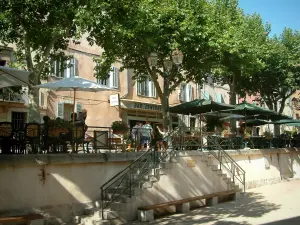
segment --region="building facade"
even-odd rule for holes
[[[97,92],[82,92],[78,91],[76,94],[75,111],[78,113],[85,109],[87,112],[86,124],[90,126],[110,127],[113,121],[122,120],[132,127],[137,122],[142,122],[149,121],[154,125],[160,125],[163,121],[161,102],[156,92],[154,84],[149,78],[142,82],[136,82],[133,78],[133,70],[127,69],[120,71],[122,66],[121,62],[116,61],[112,66],[112,71],[108,79],[104,80],[97,80],[94,75],[95,63],[93,59],[100,56],[103,52],[102,48],[98,46],[90,46],[86,39],[82,39],[79,45],[70,42],[69,46],[65,53],[70,56],[70,60],[67,62],[70,66],[63,71],[59,70],[61,62],[54,62],[53,67],[53,71],[46,82],[50,82],[74,76],[79,76],[92,81],[96,82],[109,88],[108,90]],[[199,98],[209,99],[218,102],[229,103],[229,88],[225,86],[219,86],[211,83],[206,85],[198,85],[194,83],[181,83],[169,97],[169,104],[172,106]],[[53,119],[59,117],[70,121],[73,110],[73,91],[55,91],[44,89],[40,89],[40,107],[41,117],[47,115]],[[29,98],[26,94],[22,96],[23,102],[0,101],[0,117],[1,121],[15,121],[19,117],[23,118],[22,123],[28,122],[28,112]],[[182,116],[175,114],[171,114],[171,121],[173,128],[182,125],[190,127],[195,127],[199,125],[198,117],[192,115]],[[1,52],[0,59],[9,61],[13,61],[13,48],[9,48],[9,50],[4,56],[4,51]],[[163,87],[163,80],[160,76],[159,83]]]

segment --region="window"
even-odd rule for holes
[[[63,61],[57,60],[53,62],[53,72],[56,77],[64,78],[75,77],[73,76],[78,76],[78,60],[74,58],[70,58],[69,60],[65,61]]]
[[[216,101],[219,103],[224,103],[224,100],[222,94],[218,93],[216,93]]]
[[[148,76],[145,80],[141,81],[137,81],[137,94],[140,95],[148,97],[156,97],[156,89],[154,84]]]
[[[180,87],[179,100],[184,102],[188,102],[193,100],[194,96],[193,98],[193,87],[189,84],[181,84]]]
[[[13,128],[14,129],[19,130],[24,128],[26,120],[27,113],[25,112],[12,112],[11,116],[11,120]]]
[[[44,107],[44,93],[40,92],[40,107]]]
[[[110,73],[109,77],[106,79],[97,79],[97,83],[102,84],[100,85],[106,86],[112,88],[119,88],[119,69],[115,67],[112,67]]]
[[[299,115],[300,114],[296,113],[296,119],[299,120]]]
[[[58,102],[57,104],[56,113],[56,117],[58,117],[67,120],[71,119],[71,115],[73,112],[73,104],[62,102]],[[82,113],[82,104],[75,102],[75,112],[77,113],[77,117],[81,111]]]

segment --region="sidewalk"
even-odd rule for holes
[[[161,218],[149,223],[133,223],[136,224],[159,224],[161,225],[166,224],[179,225],[183,224],[192,225],[204,224],[209,225],[286,225],[284,224],[293,225],[300,225],[300,180],[292,180],[281,183],[248,190],[248,196],[237,201],[222,203],[213,207],[207,207],[195,210],[185,214],[176,214]]]

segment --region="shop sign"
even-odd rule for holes
[[[119,106],[119,94],[113,94],[115,95],[110,95],[110,106]]]
[[[145,103],[133,102],[123,102],[123,104],[121,105],[125,106],[125,108],[137,109],[141,109],[155,111],[162,111],[162,109],[160,105],[149,104]]]

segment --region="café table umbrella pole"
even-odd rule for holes
[[[77,88],[74,88],[74,92],[73,103],[73,113],[72,118],[73,116],[72,120],[73,118],[73,125],[75,121],[75,114],[76,100],[76,92]]]

